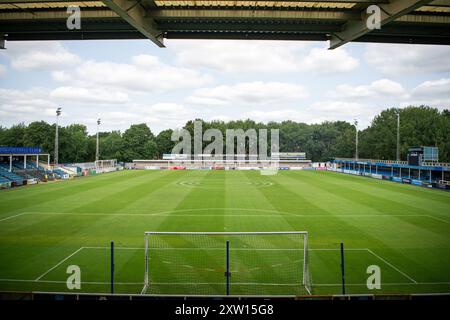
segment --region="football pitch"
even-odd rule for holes
[[[345,245],[345,280],[347,293],[419,293],[450,292],[450,193],[384,181],[329,172],[309,171],[282,171],[273,176],[263,176],[257,171],[145,171],[129,170],[61,182],[0,191],[0,291],[67,291],[68,266],[75,265],[81,269],[81,289],[74,292],[110,292],[110,240],[115,243],[115,293],[140,293],[144,283],[144,231],[201,232],[245,232],[308,231],[308,260],[313,294],[337,294],[341,292],[340,243]],[[251,240],[265,244],[266,250],[254,252],[231,238],[231,294],[259,294],[263,295],[304,294],[301,282],[303,252],[291,237],[280,236],[272,248],[268,239]],[[191,250],[184,250],[169,243],[164,250],[150,248],[150,294],[225,294],[225,247],[208,248],[208,241],[189,241]],[[377,265],[381,272],[381,289],[369,290],[366,284],[368,276],[367,267]],[[174,239],[172,244],[182,241]]]

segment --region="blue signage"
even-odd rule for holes
[[[41,148],[37,147],[16,147],[0,146],[0,154],[40,154],[41,152]]]

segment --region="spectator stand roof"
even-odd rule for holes
[[[139,39],[148,38],[162,48],[164,39],[247,39],[284,40],[329,40],[331,50],[351,41],[395,43],[438,44],[450,44],[450,0],[330,0],[314,1],[310,0],[246,1],[242,0],[228,1],[211,1],[203,0],[187,1],[165,0],[114,0],[92,1],[42,0],[0,0],[0,39],[11,41],[22,40],[64,40],[87,39]],[[366,25],[366,8],[373,3],[381,7],[381,29],[369,30]],[[78,5],[81,10],[81,30],[68,30],[66,23],[68,16],[67,9],[68,5]]]

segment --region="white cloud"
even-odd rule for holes
[[[417,86],[413,91],[413,95],[416,96],[420,96],[424,97],[429,96],[439,96],[450,97],[450,78],[443,78],[438,80],[426,81]]]
[[[412,104],[419,105],[421,104],[441,108],[450,108],[450,78],[441,78],[443,79],[426,81],[416,86],[412,91],[411,97],[412,101],[404,102],[403,105],[408,104]]]
[[[4,76],[6,73],[6,68],[5,66],[0,64],[0,77]]]
[[[354,86],[345,84],[343,85],[338,85],[335,90],[328,93],[329,98],[330,97],[342,99],[362,99],[373,98],[396,99],[403,98],[407,97],[407,92],[400,83],[387,79],[382,79],[374,81],[368,85],[362,85]]]
[[[70,75],[67,71],[59,70],[55,71],[52,71],[51,74],[52,78],[57,81],[60,82],[68,82],[72,79]]]
[[[95,61],[87,61],[82,63],[74,70],[62,72],[54,73],[53,77],[60,81],[66,81],[81,87],[86,87],[101,86],[109,88],[113,87],[121,90],[125,90],[149,93],[159,93],[188,88],[194,88],[212,82],[211,77],[191,69],[176,67],[159,61],[158,58],[150,55],[139,55],[131,58],[132,63],[118,63],[105,61],[101,62]]]
[[[299,42],[244,41],[211,41],[207,42],[189,41],[179,41],[169,44],[176,55],[178,64],[195,68],[206,68],[229,73],[244,72],[248,73],[255,72],[280,73],[306,72],[329,73],[339,73],[354,70],[359,64],[357,59],[349,55],[345,49],[340,49],[331,51],[324,48],[311,47],[311,43]]]
[[[129,99],[128,94],[115,90],[110,90],[102,88],[90,88],[72,87],[69,86],[65,87],[59,87],[53,90],[50,94],[50,98],[61,101],[65,101],[69,100],[77,102],[91,103],[112,104],[121,104],[127,102]]]
[[[211,88],[204,88],[195,90],[193,94],[185,100],[191,104],[211,106],[227,106],[232,107],[246,105],[270,105],[274,108],[285,103],[292,103],[307,97],[308,93],[305,87],[296,84],[276,82],[265,82],[258,81],[254,82],[245,82],[232,85],[223,85]]]
[[[307,71],[315,72],[319,74],[340,73],[349,72],[357,68],[359,64],[357,59],[349,55],[345,49],[341,48],[333,50],[329,50],[322,48],[313,48],[308,54],[300,63],[302,70],[303,68]]]
[[[37,121],[42,119],[54,114],[57,106],[54,102],[49,99],[47,89],[39,88],[34,88],[27,90],[17,90],[0,88],[0,112],[2,121],[0,125],[11,124],[26,121],[25,122]]]
[[[393,76],[397,76],[438,72],[450,72],[450,48],[446,46],[412,45],[400,44],[367,44],[364,55],[366,62],[374,67],[379,71],[385,74]]]
[[[19,42],[15,43],[12,43],[8,48],[6,55],[11,61],[11,65],[14,69],[22,71],[31,70],[51,70],[72,67],[80,62],[80,58],[76,55],[70,52],[59,42]]]

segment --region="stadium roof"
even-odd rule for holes
[[[336,48],[350,41],[400,43],[439,44],[450,44],[450,0],[328,0],[314,1],[310,0],[246,1],[242,0],[226,1],[214,1],[198,0],[192,1],[160,0],[114,0],[92,1],[42,0],[0,0],[0,36],[8,41],[23,40],[117,39],[138,39],[147,38],[163,48],[163,38],[182,39],[256,39],[279,40],[330,40],[330,49]],[[366,8],[372,4],[377,4],[381,9],[381,30],[369,30],[365,24]],[[70,4],[81,7],[81,30],[68,30],[65,23],[68,17],[67,8]]]

